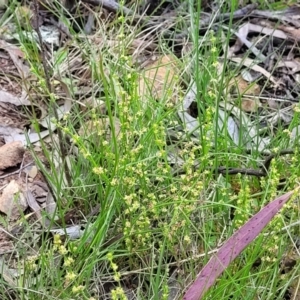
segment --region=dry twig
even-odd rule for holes
[[[35,26],[34,26],[37,33],[39,42],[41,49],[41,51],[42,63],[45,75],[45,81],[46,85],[49,95],[51,95],[53,91],[49,71],[45,54],[46,53],[44,45],[39,27],[39,5],[38,0],[34,0],[35,22]],[[72,186],[72,183],[70,171],[68,167],[66,159],[68,152],[64,136],[61,129],[57,126],[57,132],[58,134],[60,151],[63,163],[63,165],[68,186]],[[53,112],[55,118],[58,123],[59,121],[59,117],[57,111],[56,102],[52,101],[50,101],[50,105]]]

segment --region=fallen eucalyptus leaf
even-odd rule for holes
[[[200,272],[197,277],[197,278],[187,291],[183,298],[185,300],[197,300],[201,299],[206,291],[212,286],[215,281],[235,258],[253,241],[291,197],[294,193],[294,192],[299,190],[300,186],[293,190],[277,198],[268,204],[230,237],[219,250],[210,260]]]

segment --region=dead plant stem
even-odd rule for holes
[[[45,76],[45,81],[46,85],[49,95],[53,96],[52,95],[53,90],[52,86],[50,82],[50,78],[49,69],[46,60],[45,50],[45,46],[42,39],[41,33],[39,29],[39,5],[38,0],[34,0],[35,22],[34,26],[37,33],[40,46],[41,50],[41,58],[44,72]],[[62,131],[58,126],[57,128],[57,132],[59,140],[59,146],[64,169],[67,182],[68,186],[70,187],[72,186],[72,182],[69,168],[68,167],[66,159],[68,151],[66,145],[65,138]],[[58,123],[59,121],[59,117],[57,111],[57,106],[56,102],[51,99],[50,102],[50,107],[53,112],[55,118]]]

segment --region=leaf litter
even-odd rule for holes
[[[58,128],[52,121],[55,116],[60,120],[73,109],[75,103],[79,105],[84,113],[88,108],[102,106],[100,124],[106,132],[106,139],[111,140],[110,120],[105,116],[105,106],[102,100],[94,102],[94,95],[100,95],[104,88],[93,83],[89,61],[83,58],[84,49],[80,48],[76,42],[68,39],[70,34],[62,25],[51,18],[51,10],[45,10],[40,20],[40,30],[43,42],[47,49],[55,47],[61,50],[61,57],[49,57],[57,86],[57,111],[49,111],[45,95],[39,95],[38,79],[31,73],[24,54],[12,38],[19,40],[15,26],[7,26],[8,34],[1,30],[0,35],[0,64],[8,67],[5,72],[9,72],[19,79],[14,82],[8,79],[4,72],[0,70],[0,101],[2,106],[0,114],[0,136],[6,144],[0,148],[0,169],[4,177],[0,181],[1,194],[0,209],[5,215],[12,214],[14,222],[20,220],[22,211],[28,218],[40,221],[39,227],[46,231],[51,219],[57,219],[55,198],[45,185],[46,180],[32,161],[29,152],[25,152],[24,145],[35,144],[37,149],[41,139],[45,140]],[[243,145],[248,151],[255,149],[264,156],[269,155],[270,160],[276,157],[272,154],[270,142],[276,135],[279,125],[292,130],[287,147],[294,148],[299,138],[298,131],[299,125],[291,127],[291,121],[296,112],[295,105],[299,98],[300,63],[296,51],[296,44],[300,39],[298,15],[300,8],[295,6],[276,12],[256,10],[256,5],[252,4],[233,12],[234,20],[247,19],[235,30],[226,27],[232,14],[202,13],[199,29],[203,31],[208,24],[220,22],[222,31],[230,32],[231,38],[235,40],[234,44],[223,51],[219,58],[219,71],[234,74],[226,79],[228,83],[222,99],[219,104],[219,115],[215,125],[216,129],[208,133],[209,139],[215,140],[214,134],[229,135],[236,146]],[[169,137],[173,140],[178,139],[178,132],[184,139],[193,136],[192,141],[198,144],[201,139],[199,118],[192,113],[192,104],[197,105],[197,84],[192,81],[188,88],[177,75],[180,71],[175,55],[157,53],[154,60],[152,53],[156,51],[159,37],[172,37],[179,46],[188,36],[187,30],[174,35],[172,31],[177,15],[182,13],[182,7],[166,7],[164,13],[169,12],[169,20],[164,14],[144,17],[145,8],[140,7],[140,15],[113,1],[92,1],[91,8],[97,3],[102,5],[102,13],[113,20],[111,13],[115,14],[121,10],[136,23],[146,28],[146,38],[138,37],[128,44],[127,50],[140,70],[137,81],[138,93],[143,104],[151,100],[159,101],[167,94],[167,99],[163,99],[164,105],[178,106],[178,113],[181,123],[178,127],[169,129]],[[94,34],[78,36],[81,40],[95,43],[98,56],[105,47],[110,48],[115,59],[120,56],[119,41],[97,35],[91,16],[85,25],[85,31]],[[43,130],[36,133],[32,126],[28,131],[23,121],[14,122],[11,106],[24,120],[26,116],[20,111],[28,106],[38,111],[38,121]],[[0,246],[10,252],[14,246],[9,237],[23,230],[22,224],[9,224],[6,229],[1,223],[0,232]],[[175,175],[184,163],[177,148],[166,147],[169,161]],[[67,236],[71,239],[81,238],[82,234],[81,225],[76,224],[68,228],[51,228],[51,231]],[[255,170],[237,170],[219,167],[217,171],[221,174],[250,174],[256,176],[266,176],[267,172],[259,167]],[[4,279],[13,286],[17,286],[16,279],[1,257],[1,267]],[[237,254],[253,240],[262,230],[262,226],[257,226],[258,230],[251,232],[251,237],[242,243],[237,243]],[[202,293],[195,284],[186,294],[186,299],[199,299]],[[35,12],[25,6],[18,13],[20,19],[27,16],[33,22]],[[27,28],[23,28],[25,37],[32,41],[40,41],[37,32],[27,32]],[[227,254],[228,261],[211,277],[209,286],[233,259]],[[60,156],[52,150],[58,172],[63,172]],[[97,138],[93,132],[98,130],[91,121],[87,120],[89,131],[93,139]],[[121,124],[119,119],[115,117],[113,126],[117,137]],[[200,277],[206,282],[209,276],[205,273],[210,263],[200,272]],[[226,243],[215,257],[224,259],[223,250],[230,244]],[[232,239],[251,225],[248,223],[233,235]],[[18,83],[28,80],[30,88]],[[88,134],[79,128],[78,134],[84,136]],[[280,198],[288,199],[292,193],[288,193]],[[276,214],[272,211],[266,223]],[[39,240],[39,235],[36,235],[33,244]],[[185,89],[185,96],[181,102],[181,95]],[[30,124],[30,120],[25,120],[26,125]],[[189,16],[185,10],[183,16]],[[150,29],[156,27],[155,32]],[[17,167],[17,174],[13,169]],[[273,201],[269,207],[275,205]],[[215,263],[219,260],[211,259]],[[91,1],[82,1],[87,4]],[[148,12],[152,9],[150,4]]]

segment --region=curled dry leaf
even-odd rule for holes
[[[142,102],[147,102],[151,98],[161,101],[166,103],[170,101],[174,104],[178,103],[179,90],[179,86],[178,79],[179,69],[176,63],[175,58],[170,55],[165,55],[160,57],[154,62],[148,64],[146,68],[141,72],[138,83],[138,94]]]
[[[18,164],[22,162],[23,157],[25,150],[23,146],[22,142],[11,142],[0,147],[0,170],[4,170],[10,167],[16,166]]]

